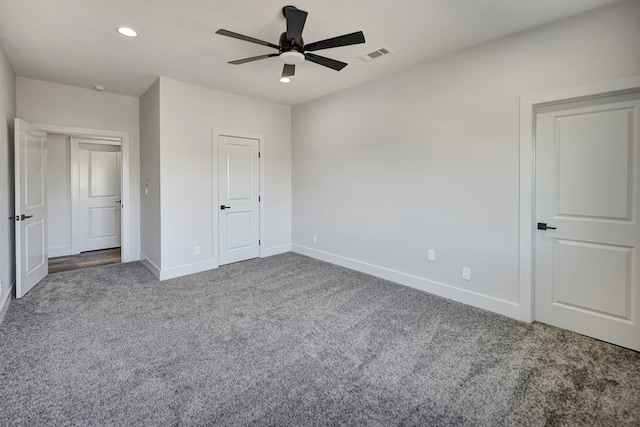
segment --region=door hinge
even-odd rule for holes
[[[261,196],[259,196],[258,199],[259,203],[261,200]]]
[[[262,153],[258,152],[258,158],[261,158],[261,154]]]
[[[259,240],[259,247],[261,244],[261,240]]]

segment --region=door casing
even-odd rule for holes
[[[520,177],[519,188],[520,192],[519,209],[519,308],[517,318],[527,322],[534,322],[534,261],[535,249],[534,244],[535,222],[535,142],[536,112],[539,107],[570,101],[574,101],[637,91],[640,87],[640,76],[633,77],[540,94],[520,97]]]
[[[131,253],[131,225],[134,219],[131,210],[130,173],[130,137],[128,132],[95,129],[65,126],[51,124],[33,123],[47,132],[68,135],[81,138],[113,138],[120,139],[121,143],[122,157],[122,194],[121,239],[121,258],[122,262],[138,261],[140,257],[139,253]]]

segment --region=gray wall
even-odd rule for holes
[[[161,118],[161,166],[162,268],[174,269],[192,263],[211,259],[217,262],[217,218],[218,210],[214,208],[218,200],[217,167],[217,148],[212,150],[212,129],[218,129],[246,132],[265,135],[265,146],[264,152],[266,193],[264,197],[266,234],[263,243],[263,251],[272,250],[278,252],[290,250],[291,230],[291,107],[267,102],[167,79],[161,78],[160,86]],[[201,246],[201,255],[197,257],[192,254],[195,245]]]
[[[142,98],[141,108],[142,150],[142,185],[147,178],[150,182],[150,196],[143,200],[144,212],[157,211],[148,218],[143,214],[143,252],[154,265],[149,267],[163,279],[214,268],[218,265],[218,195],[217,146],[213,147],[213,131],[220,130],[264,135],[263,159],[264,165],[264,192],[261,197],[264,210],[262,256],[291,250],[291,107],[258,100],[185,83],[162,77]],[[200,255],[194,255],[194,246],[200,246]]]
[[[160,193],[160,90],[160,79],[158,79],[140,99],[140,126],[141,138],[140,142],[141,222],[141,257],[152,263],[156,270],[161,270],[161,218]],[[148,181],[148,194],[143,193]]]
[[[2,45],[0,45],[0,221],[0,321],[3,316],[11,296],[10,290],[15,281],[14,234],[14,222],[7,219],[14,213],[13,144],[13,120],[16,115],[16,77],[6,58]]]
[[[71,255],[71,175],[70,146],[67,135],[53,134],[49,133],[47,137],[47,191],[48,195],[47,204],[48,236],[48,257]]]
[[[510,305],[518,304],[519,136],[519,97],[640,74],[640,1],[618,4],[463,51],[293,108],[293,250],[368,272],[455,299],[508,314]],[[461,267],[472,268],[472,281],[461,280]],[[427,249],[436,249],[436,262],[427,262]]]

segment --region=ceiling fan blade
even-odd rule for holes
[[[286,77],[290,77],[295,75],[295,65],[289,64],[285,64],[283,69],[282,76],[280,76],[284,78]]]
[[[237,39],[257,44],[274,48],[279,50],[279,46],[268,42],[251,37],[223,29],[219,29],[216,33],[217,34]]]
[[[308,13],[306,11],[300,10],[294,7],[287,6],[284,10],[286,19],[287,25],[286,37],[288,41],[295,41],[296,44],[301,45],[302,33]]]
[[[305,45],[304,48],[305,51],[313,51],[344,46],[352,45],[356,44],[365,43],[364,33],[360,31],[356,32],[323,40]]]
[[[280,56],[277,54],[265,54],[267,55],[263,55],[247,58],[241,59],[228,62],[229,64],[238,65],[263,59],[269,58],[271,57]]]
[[[343,62],[321,56],[309,53],[305,53],[305,58],[310,61],[323,66],[334,69],[335,71],[340,71],[349,64]]]

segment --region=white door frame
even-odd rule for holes
[[[219,195],[219,157],[219,136],[226,136],[240,138],[254,139],[259,141],[259,151],[260,155],[259,162],[259,183],[260,199],[259,208],[260,240],[264,244],[265,222],[264,208],[265,200],[265,170],[264,166],[265,152],[265,140],[264,135],[232,130],[217,129],[213,129],[212,134],[212,168],[213,172],[212,176],[213,204],[212,208],[213,212],[212,220],[213,240],[213,258],[216,268],[220,266],[219,241],[219,208],[220,204]],[[263,244],[259,245],[259,256],[263,258]]]
[[[71,205],[71,251],[72,255],[79,254],[81,251],[82,242],[81,238],[82,234],[80,230],[80,197],[79,174],[79,143],[85,144],[108,145],[119,146],[122,154],[122,139],[112,137],[90,138],[82,138],[75,136],[70,136],[70,145],[71,189],[70,193]],[[121,165],[121,196],[123,191],[124,186],[123,181],[124,169]],[[122,229],[123,210],[121,208],[121,231]],[[121,237],[121,248],[123,239]],[[124,206],[124,201],[120,204]]]
[[[130,227],[132,220],[130,186],[130,146],[129,133],[125,132],[66,126],[38,123],[37,126],[49,133],[54,133],[72,136],[82,138],[103,138],[108,139],[113,138],[120,139],[121,143],[122,157],[122,179],[121,183],[122,189],[121,230],[121,258],[122,262],[128,262],[138,260],[130,251],[131,244]]]
[[[640,76],[633,76],[627,78],[599,83],[546,93],[521,97],[520,102],[520,170],[519,233],[519,317],[521,321],[534,322],[534,261],[535,249],[534,245],[535,195],[535,143],[536,111],[539,107],[562,102],[624,93],[640,89]]]

